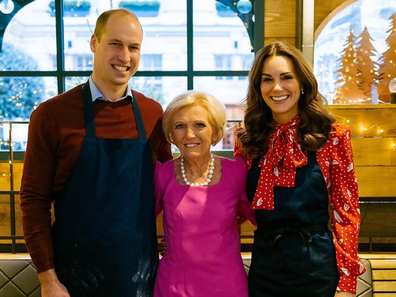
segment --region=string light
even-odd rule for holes
[[[371,124],[364,121],[358,119],[356,121],[343,117],[342,114],[337,114],[336,110],[332,110],[332,113],[336,115],[337,122],[341,124],[347,124],[351,128],[352,132],[352,138],[360,138],[364,137],[371,138],[382,138],[390,133],[393,135],[394,131],[393,130],[393,126],[389,126],[389,123],[385,123],[381,122]],[[396,151],[396,142],[392,144],[392,148]]]
[[[365,127],[361,125],[360,127],[360,131],[363,132],[367,129]]]

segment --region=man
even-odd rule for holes
[[[22,220],[27,248],[36,267],[42,288],[42,297],[119,297],[151,296],[156,266],[158,260],[153,199],[153,165],[157,159],[162,162],[172,158],[169,145],[165,140],[161,127],[162,108],[158,103],[129,88],[128,81],[137,71],[142,40],[142,28],[136,16],[127,10],[119,9],[105,12],[97,19],[95,31],[91,38],[90,47],[94,55],[93,72],[88,82],[43,103],[32,113],[21,188],[21,200]],[[55,220],[51,226],[51,207],[54,202]]]

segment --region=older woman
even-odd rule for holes
[[[163,129],[168,140],[180,149],[180,157],[164,164],[157,163],[155,174],[156,214],[164,212],[163,224],[167,248],[166,253],[160,262],[155,285],[154,297],[177,296],[208,297],[247,297],[247,279],[239,249],[239,237],[237,225],[237,211],[254,222],[254,217],[245,194],[247,167],[242,158],[230,159],[218,157],[211,154],[210,148],[222,139],[225,125],[225,110],[223,105],[214,97],[206,93],[190,91],[177,97],[168,105],[163,118]]]
[[[244,120],[245,128],[237,133],[235,154],[244,156],[249,164],[248,195],[252,202],[258,226],[255,232],[254,246],[249,274],[249,297],[307,296],[316,297],[355,296],[357,280],[357,276],[364,272],[364,267],[357,254],[360,218],[357,182],[354,169],[350,127],[338,124],[323,103],[324,99],[318,92],[318,85],[311,68],[300,51],[290,45],[275,42],[258,51],[249,76],[250,81],[247,99],[247,107]],[[331,217],[331,230],[328,229],[328,222]]]

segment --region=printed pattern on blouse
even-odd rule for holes
[[[353,160],[353,154],[351,142],[351,132],[349,126],[338,124],[333,124],[330,138],[327,142],[317,153],[317,160],[320,167],[326,183],[328,191],[332,222],[332,231],[336,254],[337,264],[340,276],[340,278],[337,290],[350,292],[356,294],[357,277],[365,272],[365,268],[363,263],[358,256],[358,238],[360,227],[360,211],[359,204],[358,187]],[[241,143],[235,133],[235,141],[234,156],[243,156],[250,169],[252,163],[252,159],[244,153]]]
[[[307,164],[307,152],[303,153],[297,139],[296,128],[298,121],[298,117],[297,115],[285,124],[277,124],[269,145],[268,151],[265,158],[261,158],[258,166],[262,168],[258,183],[257,188],[252,204],[252,209],[263,209],[274,210],[274,186],[289,187],[295,187],[295,183],[296,169]]]

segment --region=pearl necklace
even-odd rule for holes
[[[184,160],[184,158],[182,154],[181,157],[181,162],[180,164],[181,168],[181,172],[182,178],[185,184],[189,186],[206,186],[211,182],[213,175],[215,167],[214,164],[214,158],[213,154],[211,154],[211,158],[208,175],[207,179],[202,183],[192,183],[188,181],[185,173]]]

